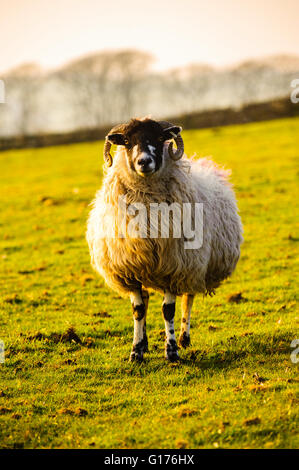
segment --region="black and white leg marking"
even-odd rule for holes
[[[142,298],[145,305],[145,311],[143,328],[143,332],[144,348],[144,352],[148,352],[148,340],[146,332],[146,317],[148,308],[149,298],[149,294],[147,290],[143,289],[142,290]]]
[[[178,353],[178,349],[175,336],[174,323],[175,310],[175,306],[176,296],[172,294],[167,290],[164,295],[164,301],[163,299],[162,309],[165,325],[166,338],[165,347],[165,357],[172,362],[179,359]]]
[[[180,346],[184,348],[188,347],[190,344],[190,321],[192,305],[193,305],[194,295],[188,294],[184,294],[182,297],[182,314],[180,334],[179,341]]]
[[[146,291],[142,291],[142,294],[139,290],[131,293],[130,296],[133,311],[134,327],[134,333],[132,351],[130,357],[131,362],[136,360],[141,362],[143,359],[143,354],[147,349],[147,339],[145,327],[146,325],[146,313],[148,301],[148,294]]]

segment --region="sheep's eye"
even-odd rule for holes
[[[158,141],[163,142],[164,139],[163,136],[160,136],[158,139]]]
[[[128,139],[124,139],[125,146],[126,145],[130,144],[129,143],[129,140]]]

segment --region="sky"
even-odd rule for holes
[[[265,56],[277,54],[299,54],[299,0],[112,0],[108,1],[98,0],[0,0],[0,73],[26,62],[36,62],[47,68],[54,68],[78,57],[94,52],[109,49],[135,48],[152,53],[156,57],[155,69],[163,69],[193,63],[206,63],[218,66],[230,65],[252,58],[261,58]]]

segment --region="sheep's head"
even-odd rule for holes
[[[169,156],[174,160],[178,160],[183,156],[184,150],[184,145],[180,133],[182,128],[165,121],[158,122],[147,118],[142,120],[134,119],[127,124],[123,124],[113,128],[106,137],[104,148],[104,158],[107,166],[111,166],[113,161],[110,150],[112,144],[123,146],[125,149],[129,166],[131,170],[144,177],[148,176],[158,171],[161,167],[163,163],[163,152],[165,142],[174,139],[177,146],[176,150],[173,149],[173,143],[169,142],[168,150]]]

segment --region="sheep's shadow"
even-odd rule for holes
[[[214,345],[214,351],[210,349],[192,349],[181,352],[181,356],[180,363],[184,366],[189,366],[198,368],[202,370],[219,369],[225,369],[229,367],[239,367],[240,361],[248,359],[252,362],[255,357],[257,361],[265,360],[266,362],[270,358],[276,361],[281,359],[279,357],[291,354],[292,350],[290,344],[294,337],[294,332],[288,331],[272,335],[256,334],[247,337],[235,336],[223,342]]]
[[[164,344],[154,343],[153,345],[149,344],[149,353],[145,354],[143,363],[130,362],[133,369],[145,368],[149,367],[150,370],[157,370],[173,366],[173,371],[178,367],[183,367],[197,369],[201,371],[208,370],[224,370],[230,368],[238,367],[246,361],[255,362],[267,361],[271,359],[272,363],[277,361],[281,361],[292,352],[291,343],[295,336],[295,332],[289,330],[282,332],[277,332],[273,334],[268,334],[256,333],[245,336],[233,336],[224,340],[214,344],[213,348],[209,347],[199,348],[194,348],[195,342],[190,348],[184,349],[180,349],[180,360],[176,363],[171,363],[164,358]],[[107,330],[101,334],[93,334],[94,338],[98,340],[107,340],[110,336],[122,337],[125,344],[126,342],[120,331],[113,331]],[[123,357],[123,363],[129,362],[128,358],[129,354]]]

